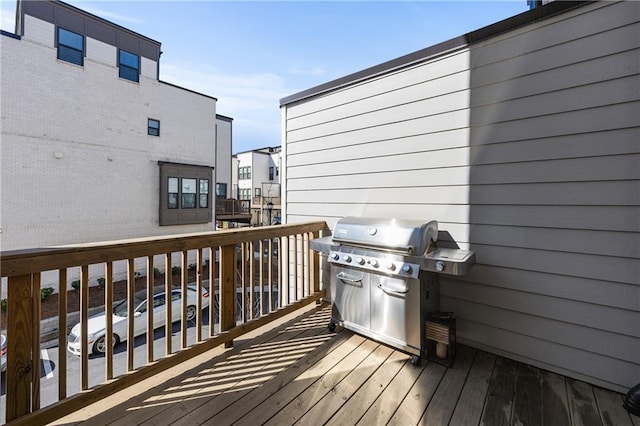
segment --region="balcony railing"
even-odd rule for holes
[[[216,215],[232,216],[237,215],[250,215],[250,207],[248,202],[243,202],[242,200],[230,199],[223,200],[216,200]]]
[[[7,351],[5,420],[20,423],[46,423],[97,401],[118,390],[140,381],[220,345],[232,346],[235,338],[320,299],[325,293],[320,288],[318,255],[309,248],[309,240],[318,236],[327,228],[324,222],[227,230],[212,232],[6,252],[0,252],[1,275],[7,286]],[[47,401],[41,408],[41,283],[54,276],[59,287],[58,308],[58,361],[56,368],[58,394],[56,402]],[[126,285],[126,301],[118,307],[120,317],[127,317],[125,336],[116,336],[115,321],[103,320],[105,331],[102,346],[96,346],[100,336],[89,334],[90,316],[89,301],[91,272],[97,269],[103,271],[104,305],[97,312],[109,318],[114,310],[117,285]],[[79,300],[79,325],[72,334],[79,348],[78,394],[69,395],[68,389],[72,389],[67,362],[68,330],[68,282],[76,269],[81,277],[76,284]],[[179,302],[159,304],[152,310],[136,303],[136,296],[151,301],[159,288],[167,294],[174,294]],[[95,362],[96,356],[88,356],[92,348],[103,349],[104,373],[103,379],[90,374],[89,361]],[[117,355],[113,344],[126,339],[126,350],[120,350]],[[127,337],[140,335],[140,318],[146,341]],[[179,335],[179,348],[173,348],[172,334]],[[146,356],[134,351],[137,346],[146,346]],[[124,281],[116,280],[119,269],[123,269]],[[163,338],[165,350],[158,350],[158,340]],[[195,295],[195,303],[184,296],[190,293]],[[173,309],[180,309],[178,320]],[[164,329],[164,336],[157,336]]]

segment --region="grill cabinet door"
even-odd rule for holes
[[[419,351],[421,346],[420,325],[420,283],[418,279],[392,277],[374,274],[370,275],[371,296],[371,331],[375,333],[397,341],[402,344],[415,348]]]
[[[349,328],[349,323],[367,329],[370,327],[370,305],[369,274],[360,270],[343,267],[332,267],[332,272],[331,287],[334,294],[334,298],[332,312],[333,319],[339,322],[344,322],[345,327]]]

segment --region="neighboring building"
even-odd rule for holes
[[[220,115],[216,115],[216,154],[215,177],[216,186],[215,190],[216,202],[225,200],[229,198],[231,194],[233,179],[232,144],[232,118]]]
[[[440,309],[455,312],[459,342],[624,393],[640,381],[640,62],[640,2],[552,2],[493,25],[282,99],[283,129],[282,149],[283,215],[285,223],[325,219],[332,229],[337,219],[350,215],[396,217],[439,221],[441,231],[448,234],[463,248],[470,248],[477,253],[477,264],[466,277],[440,276]]]
[[[250,209],[251,213],[250,225],[257,226],[275,224],[280,223],[281,200],[280,185],[280,147],[268,147],[236,154],[237,162],[237,198],[246,207]]]
[[[228,187],[231,183],[231,118],[216,115],[216,98],[158,80],[161,46],[158,42],[59,1],[17,1],[16,36],[3,32],[1,37],[2,65],[1,225],[0,242],[4,250],[213,230],[217,180]]]

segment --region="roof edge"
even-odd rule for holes
[[[570,10],[594,2],[590,0],[583,1],[553,1],[542,6],[513,16],[465,34],[431,46],[333,80],[280,99],[280,107],[326,93],[377,76],[442,56],[495,36],[551,17]]]

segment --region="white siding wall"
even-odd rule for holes
[[[24,22],[24,32],[23,39],[48,46],[53,47],[55,39],[55,26],[48,22],[26,15]]]
[[[86,60],[98,62],[102,64],[108,65],[113,67],[117,66],[117,48],[109,44],[87,37],[86,40]]]
[[[640,6],[637,2],[591,4],[497,36],[440,58],[288,105],[283,109],[286,180],[286,222],[325,219],[331,228],[340,217],[351,215],[389,216],[436,220],[462,246],[476,251],[478,264],[462,279],[441,278],[441,309],[454,311],[458,320],[458,337],[461,342],[623,392],[640,381],[640,113]]]
[[[216,180],[217,183],[227,183],[227,197],[231,197],[232,185],[232,164],[231,160],[232,150],[232,122],[221,119],[216,119],[216,127],[217,131],[216,136],[216,151],[217,153],[215,170]]]
[[[50,30],[50,47],[2,36],[2,87],[2,187],[1,250],[201,231],[213,229],[213,224],[159,227],[159,160],[211,166],[215,165],[215,99],[200,95],[141,76],[139,84],[120,79],[115,64],[105,65],[101,61],[89,60],[81,67],[57,60]],[[147,136],[147,118],[161,120],[161,137]],[[31,20],[27,18],[26,33],[33,34]],[[91,41],[88,48],[97,46]]]

